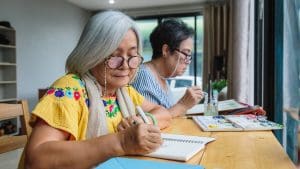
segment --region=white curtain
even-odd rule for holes
[[[227,66],[228,70],[227,74],[228,76],[228,98],[232,98],[245,103],[253,104],[254,100],[254,32],[254,0],[230,0],[230,8],[229,45],[229,49]]]

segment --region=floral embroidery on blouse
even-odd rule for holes
[[[85,85],[83,81],[76,75],[73,75],[72,78],[77,80],[81,87],[84,87],[81,90],[82,94],[81,94],[79,89],[75,87],[74,88],[68,87],[62,88],[50,87],[47,92],[48,95],[54,94],[55,97],[61,98],[65,96],[71,99],[73,99],[74,98],[77,102],[80,99],[81,95],[85,99],[85,103],[89,106],[89,101],[86,90],[85,89]]]
[[[107,97],[103,97],[102,99],[105,109],[106,115],[107,117],[112,118],[116,116],[119,111],[120,113],[120,111],[117,100],[116,96],[109,96]]]

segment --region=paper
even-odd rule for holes
[[[238,101],[232,100],[226,100],[224,101],[219,101],[218,104],[218,111],[225,111],[238,109],[244,108],[248,107],[244,105],[237,102]],[[198,104],[196,105],[190,109],[188,110],[186,114],[188,115],[199,114],[203,114],[204,110],[204,104]]]
[[[169,162],[163,162],[147,160],[132,159],[128,158],[116,157],[108,160],[96,167],[95,169],[203,169],[205,168],[199,165],[193,165],[181,163]]]
[[[253,115],[249,114],[251,115],[230,115],[208,116],[193,116],[193,120],[198,124],[203,131],[234,131],[253,130],[269,130],[282,129],[282,125],[266,120],[266,116],[259,116]]]
[[[248,115],[230,115],[226,117],[227,119],[238,126],[239,126],[245,130],[269,130],[282,129],[283,127],[282,125],[275,123],[271,121],[267,120],[265,116],[258,116],[250,114]]]
[[[203,131],[239,131],[244,130],[238,126],[236,126],[231,122],[228,120],[223,116],[193,116],[193,120],[198,124]]]
[[[190,136],[186,135],[169,134],[163,133],[162,132],[162,137],[164,142],[160,148],[154,152],[146,155],[147,156],[160,158],[176,160],[182,161],[186,161],[188,160],[198,152],[204,148],[206,143],[207,143],[216,139],[209,137]]]

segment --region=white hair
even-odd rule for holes
[[[80,75],[80,76],[84,74],[101,62],[115,51],[118,47],[125,35],[130,29],[134,31],[136,35],[138,43],[138,50],[141,55],[142,49],[142,42],[140,34],[136,24],[130,17],[118,11],[106,11],[95,15],[91,17],[86,25],[77,45],[71,53],[67,59],[66,64],[66,71],[69,73],[74,73]]]

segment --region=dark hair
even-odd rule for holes
[[[191,37],[193,37],[194,33],[193,29],[189,27],[181,20],[173,18],[170,18],[165,20],[161,23],[154,29],[150,35],[150,40],[153,52],[152,59],[154,59],[158,58],[162,56],[162,47],[165,43],[166,44],[168,45],[171,52],[172,52],[176,51],[174,50],[179,47],[181,42]]]

